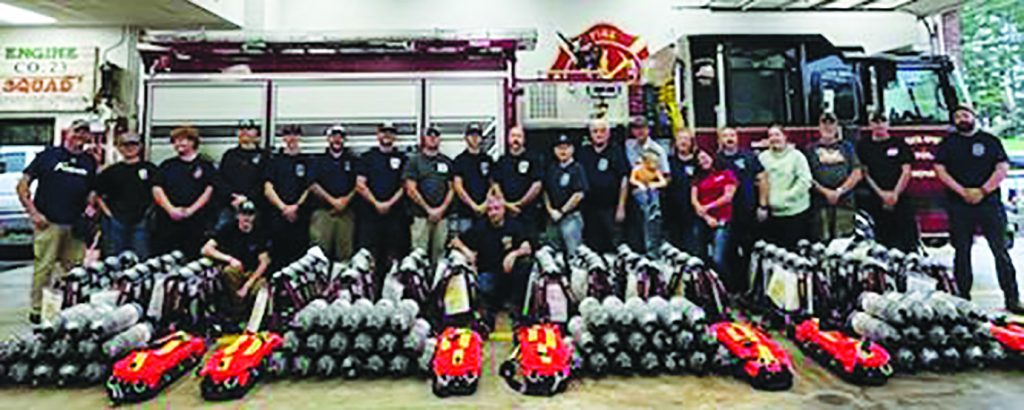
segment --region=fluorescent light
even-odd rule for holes
[[[4,3],[0,3],[0,22],[15,24],[55,24],[57,20],[51,17]]]

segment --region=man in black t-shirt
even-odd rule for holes
[[[531,245],[521,224],[505,217],[506,212],[504,201],[496,193],[487,198],[485,205],[487,219],[478,219],[469,230],[453,239],[451,244],[453,248],[464,254],[477,267],[478,286],[480,291],[485,323],[493,330],[497,311],[507,306],[515,317],[524,301],[530,270]]]
[[[467,126],[465,134],[466,150],[454,158],[454,174],[453,187],[457,195],[457,203],[453,210],[455,214],[451,219],[449,230],[453,235],[458,235],[470,228],[475,221],[482,218],[486,211],[484,202],[490,187],[490,178],[493,161],[489,155],[481,151],[480,145],[482,130],[479,124],[473,123]]]
[[[152,186],[157,173],[156,165],[141,159],[141,140],[138,134],[130,132],[118,136],[116,144],[123,160],[105,168],[98,176],[97,189],[99,207],[104,217],[101,224],[104,242],[103,252],[107,255],[115,255],[127,250],[132,250],[141,258],[147,258],[149,254],[149,234],[146,220],[153,203]]]
[[[218,228],[202,249],[202,255],[225,265],[221,278],[225,291],[221,302],[231,319],[237,321],[244,319],[245,309],[252,304],[252,301],[260,287],[264,285],[263,277],[270,264],[270,242],[265,234],[256,224],[256,206],[250,201],[244,201],[239,204],[236,216],[236,223],[226,224]]]
[[[240,203],[246,200],[252,201],[260,209],[266,209],[263,180],[269,160],[268,152],[260,148],[260,129],[255,121],[248,120],[240,122],[238,130],[238,145],[227,150],[223,155],[219,164],[219,174],[222,186],[218,188],[218,207],[222,207],[217,224],[234,224],[234,213]]]
[[[360,156],[357,180],[357,191],[364,200],[364,205],[360,213],[358,234],[360,246],[370,250],[374,256],[378,270],[376,277],[378,290],[388,269],[392,262],[405,255],[409,248],[408,241],[409,227],[408,218],[404,208],[403,196],[402,171],[408,158],[395,147],[395,136],[397,129],[391,122],[379,125],[377,132],[378,145]]]
[[[72,234],[72,226],[80,221],[95,180],[97,166],[93,157],[83,151],[83,146],[91,138],[88,121],[78,120],[71,125],[71,131],[65,139],[62,146],[48,148],[36,156],[32,162],[25,168],[16,188],[19,200],[31,219],[33,227],[34,271],[31,293],[31,304],[30,321],[35,324],[39,323],[42,304],[42,290],[54,280],[54,273],[61,276],[74,266],[80,264],[84,254],[85,245],[82,239]],[[34,196],[29,188],[34,181],[38,181]]]
[[[914,158],[912,151],[903,139],[890,137],[888,130],[888,120],[883,113],[874,113],[870,119],[871,136],[862,137],[856,145],[856,152],[864,170],[865,184],[868,188],[857,200],[857,205],[868,213],[874,221],[875,239],[885,246],[899,249],[905,252],[913,252],[917,247],[917,226],[911,204],[902,196],[910,181],[911,175],[911,164]]]
[[[544,179],[544,200],[547,213],[551,223],[549,235],[554,242],[559,242],[562,250],[571,255],[582,243],[582,234],[584,227],[584,222],[579,211],[580,206],[589,187],[584,170],[573,158],[574,145],[567,135],[563,134],[556,139],[554,149],[555,163],[548,167]]]
[[[280,152],[272,156],[265,175],[265,194],[272,211],[269,221],[273,240],[275,245],[271,252],[276,267],[281,267],[298,259],[307,250],[309,234],[309,211],[304,205],[308,197],[310,182],[311,160],[300,151],[301,128],[297,124],[283,127],[280,134],[284,145]]]
[[[628,176],[630,169],[624,154],[616,145],[609,142],[609,123],[602,119],[594,119],[589,126],[589,144],[581,147],[574,156],[585,172],[590,189],[581,207],[584,222],[583,241],[592,249],[600,253],[613,252],[621,236],[619,225],[625,220],[628,189]]]
[[[1007,155],[999,139],[986,132],[979,130],[973,109],[967,106],[958,106],[954,113],[956,131],[943,139],[937,150],[935,158],[935,171],[940,181],[947,187],[949,227],[952,244],[955,250],[954,271],[961,296],[969,299],[973,281],[971,258],[971,249],[975,232],[980,228],[994,256],[998,280],[1004,295],[1006,309],[1015,314],[1024,314],[1024,307],[1020,305],[1015,269],[1008,253],[1005,232],[1007,222],[1005,210],[1001,201],[1000,184],[1006,177],[1009,167]]]
[[[345,148],[346,129],[339,124],[327,130],[328,147],[326,152],[313,159],[310,191],[317,198],[316,207],[312,214],[310,222],[310,239],[312,244],[320,247],[330,259],[337,261],[348,260],[353,253],[353,245],[355,230],[355,219],[351,204],[356,192],[357,158]]]
[[[156,221],[153,252],[158,255],[179,249],[192,259],[198,255],[213,215],[210,206],[216,183],[216,170],[213,164],[197,152],[200,140],[197,129],[189,127],[180,127],[171,131],[171,141],[178,156],[166,160],[161,164],[153,183],[153,197],[158,208]]]
[[[525,136],[523,128],[518,125],[508,130],[507,146],[509,150],[496,162],[492,176],[492,184],[499,196],[504,199],[510,219],[516,219],[525,228],[530,239],[536,239],[539,232],[543,230],[544,218],[541,211],[539,198],[542,192],[543,165],[540,159],[528,153],[525,146]]]

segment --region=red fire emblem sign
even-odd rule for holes
[[[574,80],[591,80],[595,79],[610,80],[634,81],[639,79],[641,64],[649,55],[646,42],[637,36],[626,33],[617,27],[607,23],[598,23],[575,37],[567,38],[561,32],[557,33],[560,39],[558,56],[548,72],[549,79]]]

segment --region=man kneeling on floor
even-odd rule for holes
[[[245,201],[240,206],[236,215],[237,223],[222,225],[202,248],[202,255],[226,265],[223,270],[222,283],[226,292],[221,302],[228,323],[237,324],[247,319],[244,315],[248,312],[248,307],[253,305],[257,292],[265,283],[263,276],[272,260],[269,255],[270,241],[263,231],[256,225],[256,205],[250,201]]]
[[[462,253],[477,267],[480,298],[484,314],[484,325],[488,332],[493,330],[498,310],[504,307],[508,307],[513,318],[519,317],[517,313],[522,307],[531,268],[530,257],[532,250],[524,229],[517,221],[506,218],[504,201],[497,195],[492,193],[486,200],[486,220],[477,220],[468,231],[452,239],[451,246]]]

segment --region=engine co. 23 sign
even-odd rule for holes
[[[97,49],[93,47],[48,47],[1,45],[0,53],[0,111],[81,111],[90,106],[96,89],[96,71]]]

